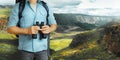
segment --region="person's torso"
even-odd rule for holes
[[[36,25],[37,20],[40,24],[42,22],[46,23],[46,17],[47,13],[45,9],[42,5],[43,4],[39,3],[36,5],[36,12],[35,9],[32,7],[31,6],[29,3],[26,3],[25,7],[22,13],[22,17],[20,21],[20,27],[23,28],[27,28],[33,26],[35,23]],[[32,36],[33,35],[26,35],[23,34],[19,35],[19,48],[17,49],[22,50],[23,50],[31,52],[36,52],[44,50],[48,49],[47,48],[47,38],[45,39],[40,40],[39,38],[40,34],[37,34],[37,39],[33,39]]]
[[[23,28],[29,27],[33,25],[34,24],[36,24],[36,21],[39,21],[39,23],[43,22],[46,23],[46,16],[47,14],[46,9],[41,5],[43,4],[38,3],[36,7],[36,11],[34,11],[34,10],[28,2],[25,6],[24,11],[23,9],[22,17],[20,21],[20,26]]]

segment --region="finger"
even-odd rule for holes
[[[43,32],[43,34],[48,34],[50,32]]]
[[[49,28],[49,26],[47,25],[43,26],[41,27],[43,28]]]
[[[48,30],[43,31],[44,34],[47,34],[51,32]]]
[[[32,31],[32,34],[36,34],[36,32],[34,31]]]
[[[34,34],[37,34],[38,32],[39,31],[34,31]]]
[[[42,31],[49,29],[47,28],[42,28]]]
[[[38,32],[39,31],[35,31],[36,35]]]
[[[41,28],[44,30],[49,30],[49,27],[45,28]]]
[[[43,29],[38,29],[41,31],[43,31]]]
[[[39,29],[39,31],[46,31],[46,29]]]
[[[41,28],[38,26],[34,26],[35,31],[36,30],[39,30]]]

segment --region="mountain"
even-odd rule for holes
[[[115,16],[97,16],[93,15],[79,14],[71,14],[67,13],[69,14],[54,14],[57,22],[59,26],[58,27],[60,26],[61,28],[62,29],[58,31],[62,31],[61,30],[69,29],[68,26],[72,26],[70,28],[74,27],[78,27],[78,30],[82,30],[80,29],[85,30],[93,29],[99,27],[100,27],[112,21],[116,21],[119,20],[119,17]]]
[[[0,5],[0,8],[13,8],[13,5]]]

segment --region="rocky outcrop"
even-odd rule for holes
[[[83,44],[84,43],[88,41],[89,36],[85,34],[77,34],[79,35],[75,35],[70,45],[68,46],[71,47],[76,47]]]
[[[104,31],[105,31],[105,35],[104,39],[106,43],[106,47],[108,51],[112,51],[111,52],[116,54],[119,53],[120,53],[120,23],[116,23],[110,26],[107,26]]]
[[[70,45],[68,46],[72,48],[75,47],[76,47],[85,43],[90,40],[91,40],[97,36],[96,33],[96,32],[87,31],[82,33],[81,33],[74,36],[72,41]]]

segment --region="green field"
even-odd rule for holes
[[[64,48],[68,47],[72,40],[70,39],[61,39],[57,40],[52,40],[50,41],[50,45],[51,49],[55,50],[56,51],[60,50]]]
[[[4,18],[9,16],[10,12],[11,9],[9,8],[0,8],[0,18]]]
[[[16,39],[17,37],[15,35],[6,33],[0,32],[0,39]]]

